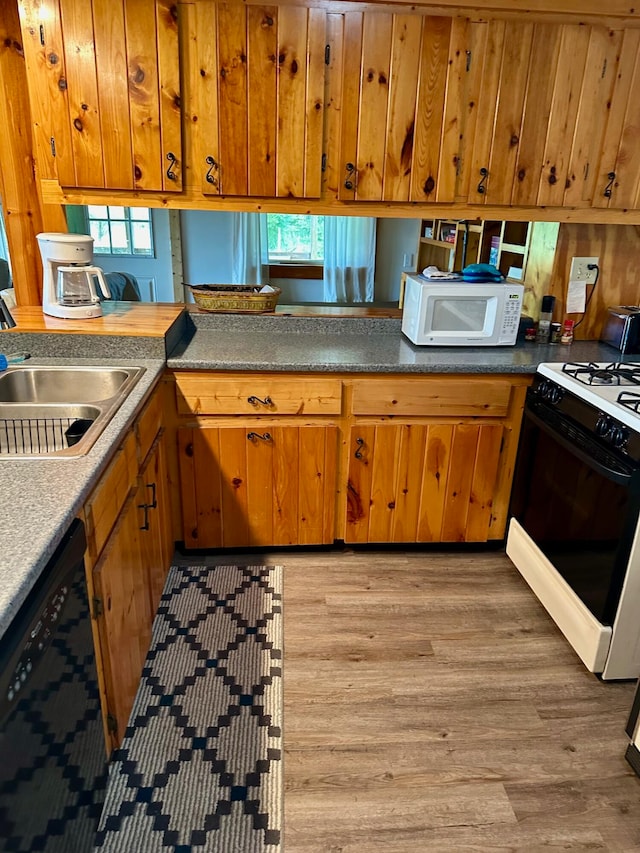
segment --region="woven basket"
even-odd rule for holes
[[[198,285],[189,287],[195,302],[200,309],[211,312],[232,313],[265,313],[274,311],[282,291],[275,286],[272,292],[260,293],[258,287],[250,285]]]

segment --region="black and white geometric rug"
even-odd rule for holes
[[[125,737],[112,762],[105,805],[96,839],[96,850],[132,853],[155,851],[237,853],[279,853],[282,824],[282,566],[219,566],[171,567],[154,624],[152,641]]]

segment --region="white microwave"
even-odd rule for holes
[[[508,283],[473,283],[461,281],[430,281],[418,274],[408,275],[406,279],[402,320],[402,331],[414,344],[436,346],[498,346],[515,344],[518,331],[524,289],[523,285]]]

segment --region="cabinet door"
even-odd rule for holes
[[[136,502],[139,510],[140,526],[140,540],[144,565],[147,573],[152,617],[155,616],[164,587],[173,552],[167,477],[167,468],[165,459],[164,436],[161,434],[155,443],[140,474],[140,480]]]
[[[467,56],[476,30],[469,22],[442,17],[368,12],[346,12],[344,17],[341,70],[342,113],[338,195],[342,200],[399,201],[450,201],[454,199],[461,141],[461,130],[471,75],[460,55]]]
[[[143,560],[140,533],[139,493],[134,493],[128,500],[99,561],[93,571],[94,593],[99,602],[97,621],[105,673],[108,713],[115,719],[112,744],[116,748],[121,741],[134,700],[151,636],[152,617],[147,574]]]
[[[63,187],[156,190],[181,190],[181,122],[177,18],[174,4],[166,0],[94,0],[89,4],[79,0],[20,0],[20,12],[39,167],[42,177],[56,178]]]
[[[346,541],[359,543],[374,542],[424,542],[487,541],[501,449],[503,428],[501,424],[449,423],[429,424],[371,425],[353,427],[350,434],[347,497]]]
[[[326,15],[323,10],[289,6],[250,6],[203,1],[196,4],[197,32],[208,35],[197,40],[198,82],[198,130],[200,154],[199,170],[203,192],[229,195],[298,198],[318,198],[321,189]]]
[[[337,428],[332,426],[271,426],[261,422],[252,427],[183,428],[178,431],[184,542],[186,546],[196,548],[329,543],[333,541],[336,483]]]
[[[638,142],[638,129],[640,125],[640,99],[638,93],[640,86],[640,30],[624,30],[614,89],[610,104],[609,117],[605,132],[593,201],[593,206],[603,208],[640,209],[640,146]]]
[[[620,34],[601,27],[584,27],[577,25],[564,25],[561,32],[559,53],[537,201],[538,205],[561,206],[565,203],[574,206],[590,205],[594,189],[594,178],[609,112],[609,103],[616,75],[617,59]]]

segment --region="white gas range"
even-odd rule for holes
[[[607,679],[631,679],[640,676],[640,364],[618,362],[606,364],[547,363],[540,366],[527,396],[513,492],[507,548],[508,555],[589,670]]]

